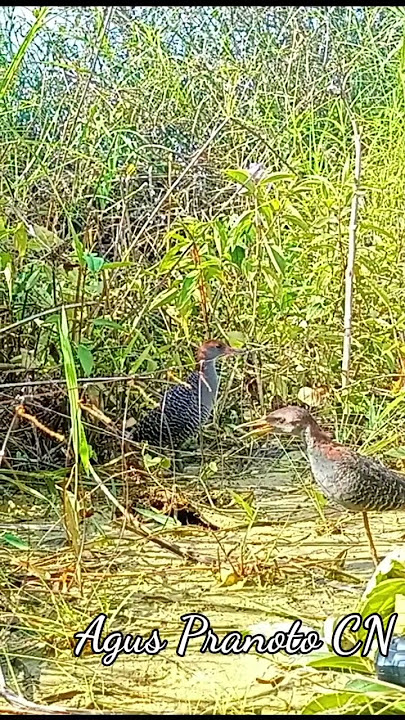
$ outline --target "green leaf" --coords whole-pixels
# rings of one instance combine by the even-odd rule
[[[405,457],[405,446],[402,446],[388,450],[386,454],[391,457],[398,459],[404,459]]]
[[[367,277],[367,285],[369,289],[372,288],[381,299],[388,309],[391,307],[391,301],[386,291],[378,284],[373,282],[373,280],[369,277]]]
[[[125,267],[133,266],[135,262],[129,261],[118,261],[114,262],[105,262],[102,266],[103,271],[106,270],[110,270]]]
[[[25,285],[25,290],[26,292],[33,288],[41,277],[41,268],[36,268],[29,277]]]
[[[289,225],[293,227],[296,226],[305,231],[309,231],[309,227],[307,222],[298,214],[292,214],[291,213],[283,215],[283,220]]]
[[[368,705],[368,699],[366,695],[348,691],[342,691],[338,692],[328,693],[319,696],[307,704],[302,710],[302,714],[307,714],[309,715],[322,713],[327,710],[338,709],[344,708],[344,706],[350,703],[350,710],[353,710],[354,706],[364,705]]]
[[[305,661],[305,665],[308,666],[320,669],[340,669],[353,672],[366,673],[370,672],[370,661],[360,656],[342,657],[339,656],[334,653],[328,653],[322,654],[318,653],[316,658],[312,659],[308,656],[308,661]]]
[[[36,237],[47,249],[52,248],[55,244],[60,243],[60,240],[56,234],[49,230],[45,227],[37,225],[36,223],[32,225]]]
[[[364,596],[362,606],[360,611],[362,615],[365,610],[367,615],[374,612],[379,612],[381,605],[387,603],[394,608],[396,594],[404,594],[405,590],[405,580],[400,578],[388,578],[382,580],[374,587],[370,593]]]
[[[26,253],[28,241],[28,236],[26,228],[24,223],[20,222],[17,226],[14,235],[14,246],[18,252],[20,259],[24,257]]]
[[[221,267],[219,267],[213,264],[204,263],[204,276],[205,280],[209,280],[213,278],[217,278],[222,279],[223,277],[223,273]]]
[[[97,273],[102,269],[105,263],[104,258],[93,253],[89,253],[85,252],[84,257],[85,261],[90,272]]]
[[[236,492],[232,492],[232,496],[235,501],[244,511],[249,520],[253,520],[257,513],[256,509],[254,508],[248,503]]]
[[[327,177],[316,174],[306,176],[304,180],[297,182],[294,188],[295,191],[303,189],[311,188],[311,186],[315,186],[324,185],[332,192],[334,188],[333,183]]]
[[[363,597],[358,611],[364,618],[373,613],[378,613],[383,619],[395,612],[395,607],[396,595],[401,595],[405,594],[405,580],[402,578],[388,578],[380,581],[368,594]],[[366,629],[362,628],[355,634],[359,639],[363,639],[367,633]]]
[[[284,273],[286,263],[282,253],[281,248],[279,248],[274,245],[266,243],[266,247],[268,255],[275,270],[279,275]]]
[[[397,613],[398,617],[396,622],[395,629],[397,635],[403,634],[405,630],[405,595],[401,594],[402,593],[398,593],[395,597],[395,603],[394,612]]]
[[[225,174],[231,179],[235,181],[240,185],[244,187],[247,191],[253,194],[255,190],[255,183],[250,174],[247,170],[237,169],[229,169],[225,170]]]
[[[250,180],[252,183],[250,173],[246,170],[242,169],[226,169],[225,174],[231,179],[239,183],[240,184],[244,185]]]
[[[381,227],[365,221],[361,221],[360,226],[361,230],[369,230],[375,233],[387,238],[392,241],[397,242],[397,237],[392,233]]]
[[[15,476],[10,476],[4,471],[0,476],[0,480],[3,481],[9,482],[17,487],[24,493],[31,495],[39,500],[43,503],[47,504],[47,503],[51,504],[48,498],[38,491],[33,488],[30,484],[26,484]]]
[[[197,278],[194,272],[188,276],[189,277],[184,278],[181,290],[178,299],[179,306],[181,307],[187,304],[190,300],[193,293],[197,286]]]
[[[71,226],[72,233],[73,237],[73,244],[77,259],[80,265],[84,267],[85,261],[85,256],[83,243],[75,232],[73,226]]]
[[[144,463],[146,468],[152,468],[158,466],[160,466],[162,457],[157,456],[153,456],[153,457],[148,453],[144,453],[143,458]]]
[[[147,518],[155,521],[160,525],[168,527],[181,527],[182,525],[180,521],[174,518],[167,516],[156,511],[151,510],[142,508],[135,506],[134,508],[138,513]]]
[[[148,310],[151,312],[169,303],[178,294],[179,290],[175,287],[176,288],[170,288],[169,290],[165,290],[158,294],[157,296],[151,304]]]
[[[1,540],[15,548],[23,550],[29,549],[29,544],[24,541],[14,534],[5,532],[4,534],[0,536]]]
[[[240,348],[244,346],[246,342],[246,337],[244,333],[243,332],[235,331],[229,331],[227,334],[228,341],[230,345],[236,348]]]
[[[259,209],[262,216],[264,216],[266,223],[267,228],[272,228],[274,221],[274,211],[275,209],[272,202],[272,205],[268,204],[264,205],[261,205]],[[273,199],[273,203],[274,201],[276,199]]]
[[[253,223],[254,223],[255,211],[251,210],[248,210],[238,215],[233,216],[232,221],[230,227],[231,232],[228,236],[230,242],[228,247],[231,249],[237,244],[237,241],[243,232],[247,233],[250,229]]]
[[[123,326],[117,322],[111,319],[107,318],[97,318],[93,320],[93,325],[96,326],[101,327],[105,327],[122,331],[124,330]]]
[[[399,687],[391,684],[372,679],[362,678],[357,677],[348,681],[345,688],[348,690],[365,693],[376,693],[393,694],[397,693],[402,694],[403,690]]]
[[[270,183],[276,183],[282,180],[294,180],[296,176],[291,173],[275,172],[267,175],[259,182],[260,186],[264,186]]]
[[[159,268],[159,273],[162,274],[167,272],[173,268],[177,263],[181,252],[190,242],[186,239],[182,239],[182,241],[173,247],[165,254],[160,263]]]
[[[228,233],[227,229],[224,225],[220,220],[213,221],[213,233],[214,241],[218,256],[222,258],[223,251],[227,246],[227,239]]]
[[[148,358],[150,350],[153,344],[151,341],[144,349],[138,357],[131,366],[130,369],[130,374],[135,374],[143,362]]]
[[[72,430],[72,439],[76,460],[80,457],[86,472],[88,472],[90,463],[90,449],[85,436],[83,425],[81,419],[81,409],[79,401],[77,378],[76,370],[69,335],[68,323],[65,309],[63,306],[61,310],[60,333],[60,339],[69,400],[70,411]]]
[[[4,271],[4,270],[8,265],[12,265],[12,255],[8,252],[3,252],[1,253],[0,254],[0,271]]]
[[[231,254],[232,262],[234,262],[241,270],[241,266],[246,254],[245,248],[241,247],[240,245],[236,245]]]
[[[90,376],[92,370],[94,366],[94,358],[92,353],[89,348],[84,345],[80,344],[77,349],[77,355],[86,376]]]
[[[5,66],[5,70],[2,74],[0,82],[0,100],[2,100],[11,88],[18,76],[20,66],[24,59],[29,47],[42,27],[50,8],[48,7],[42,7],[36,11],[36,18],[35,23],[32,24],[22,42],[21,42],[10,63]]]

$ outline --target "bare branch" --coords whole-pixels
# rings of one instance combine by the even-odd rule
[[[347,261],[345,277],[345,299],[344,322],[344,333],[342,363],[342,389],[348,385],[350,368],[352,332],[352,312],[354,271],[356,248],[357,220],[358,216],[359,192],[361,173],[361,130],[358,129],[356,121],[353,117],[352,120],[355,149],[355,162],[354,187],[351,208],[349,231],[349,240]]]

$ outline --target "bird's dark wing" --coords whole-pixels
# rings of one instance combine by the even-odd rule
[[[197,373],[192,373],[185,384],[178,384],[168,390],[163,397],[159,407],[152,410],[142,419],[132,432],[132,438],[139,442],[146,441],[155,446],[171,447],[176,448],[186,440],[194,436],[198,431],[201,425],[208,419],[209,411],[199,402],[199,379]]]
[[[347,480],[347,485],[350,489],[353,504],[358,504],[361,509],[383,511],[405,508],[405,476],[387,467],[378,460],[353,453],[344,460],[344,470]]]

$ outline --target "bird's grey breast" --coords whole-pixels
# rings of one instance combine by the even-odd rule
[[[316,450],[308,448],[308,453],[309,461],[312,473],[315,480],[326,497],[331,500],[337,502],[339,501],[340,491],[337,481],[339,473],[339,467],[338,462],[325,457],[323,453]]]
[[[210,362],[206,363],[202,371],[198,373],[198,396],[201,405],[210,412],[216,400],[219,386],[219,380],[214,361]]]

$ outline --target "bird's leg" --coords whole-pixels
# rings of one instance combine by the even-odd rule
[[[368,540],[372,558],[376,568],[379,562],[377,553],[372,536],[369,524],[367,512],[362,513],[364,525]]]

